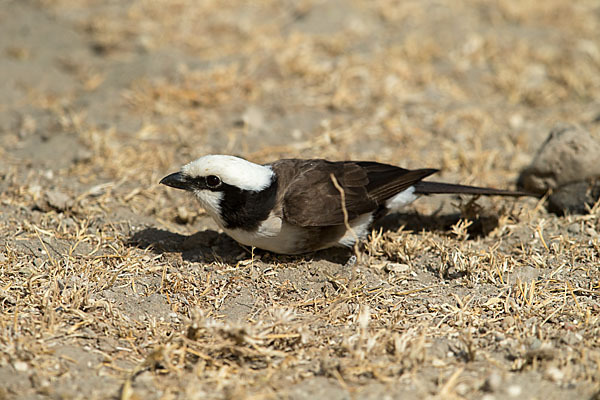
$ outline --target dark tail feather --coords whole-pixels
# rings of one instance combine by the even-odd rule
[[[480,195],[503,196],[512,196],[516,197],[523,196],[530,196],[539,197],[538,195],[531,193],[519,191],[514,191],[490,188],[479,187],[446,183],[425,181],[420,181],[414,185],[415,189],[415,194],[422,194],[426,195],[431,194],[463,194]]]

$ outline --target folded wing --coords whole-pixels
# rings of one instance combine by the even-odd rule
[[[342,196],[334,184],[331,175],[335,176],[344,193],[346,210],[350,220],[366,213],[372,212],[384,205],[386,200],[414,185],[421,180],[437,171],[433,169],[408,170],[394,166],[373,162],[331,162],[324,160],[308,160],[298,163],[295,176],[285,190],[283,197],[283,213],[287,221],[298,226],[309,227],[340,225],[344,223],[344,214],[342,204]]]

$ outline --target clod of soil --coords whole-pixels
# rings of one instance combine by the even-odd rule
[[[559,124],[552,129],[548,137],[542,145],[532,163],[520,174],[518,186],[528,191],[541,194],[551,189],[557,189],[567,184],[586,181],[600,177],[600,164],[597,159],[600,152],[600,141],[585,130],[574,125],[568,124]]]
[[[585,182],[579,182],[565,185],[560,188],[548,198],[548,210],[559,215],[567,213],[576,214],[582,214],[587,213],[600,198],[600,180],[591,183]]]

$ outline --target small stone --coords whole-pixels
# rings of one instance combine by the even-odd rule
[[[41,196],[42,190],[41,186],[36,184],[35,184],[28,187],[28,192],[32,197],[37,198]]]
[[[524,119],[522,115],[520,114],[514,114],[510,116],[509,121],[510,126],[514,129],[518,129],[522,127],[524,123]]]
[[[544,344],[537,338],[532,338],[530,341],[529,346],[529,350],[534,351],[536,351],[542,348],[542,344]]]
[[[83,163],[91,160],[93,154],[90,150],[83,148],[80,149],[79,148],[74,158],[74,162],[77,163]]]
[[[555,367],[551,367],[545,372],[545,376],[552,381],[558,383],[562,381],[564,377],[564,373],[559,369]]]
[[[581,233],[581,225],[578,223],[572,223],[574,224],[570,224],[567,228],[567,231],[572,234],[577,235]]]
[[[185,207],[181,206],[177,208],[177,214],[176,221],[181,224],[186,224],[192,220],[192,216],[190,212]]]
[[[48,203],[47,199],[44,197],[39,197],[35,199],[34,204],[34,210],[45,212],[48,212],[53,210],[53,209]]]
[[[397,274],[409,271],[410,270],[410,266],[406,264],[400,263],[388,263],[385,267],[385,271],[389,273],[390,272]]]
[[[516,385],[512,385],[507,388],[507,394],[511,397],[518,397],[521,395],[522,391],[522,390],[521,386]]]
[[[490,392],[495,392],[501,388],[502,384],[502,377],[496,372],[495,372],[491,374],[486,378],[483,388],[483,390]]]
[[[460,383],[456,385],[455,390],[458,395],[462,397],[463,397],[469,392],[470,388],[466,383]]]
[[[98,184],[92,187],[87,191],[87,195],[91,196],[92,197],[98,197],[102,195],[106,192],[108,188],[112,186],[112,184],[110,183],[101,183],[103,184]]]
[[[26,372],[28,369],[28,365],[26,362],[20,361],[16,361],[13,365],[14,369],[19,372]]]
[[[46,193],[46,199],[49,206],[58,211],[64,211],[71,207],[72,203],[71,198],[67,195],[57,190],[51,190]]]

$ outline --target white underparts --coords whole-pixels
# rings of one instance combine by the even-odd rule
[[[347,231],[343,237],[338,241],[338,245],[350,247],[356,242],[356,238],[362,239],[368,235],[370,226],[373,221],[373,213],[361,214],[357,219],[351,220],[349,224],[352,229]],[[416,200],[418,196],[414,194],[415,190],[414,186],[412,186],[397,194],[386,202],[386,206],[390,212],[396,212]]]
[[[410,204],[419,197],[415,194],[415,189],[413,185],[405,190],[397,194],[393,197],[386,201],[386,206],[390,212],[396,212],[401,210],[405,206]]]
[[[223,182],[237,187],[244,190],[259,191],[267,187],[271,184],[274,173],[270,167],[259,165],[237,157],[225,155],[207,155],[189,163],[182,167],[182,173],[192,177],[199,177],[213,175],[218,176]]]
[[[357,238],[360,240],[368,234],[369,228],[373,220],[373,213],[366,213],[368,214],[363,214],[348,223],[351,229],[352,230],[347,230],[343,237],[338,241],[338,245],[344,246],[348,247],[353,246]]]
[[[306,233],[303,228],[285,223],[279,217],[271,216],[268,219],[262,222],[256,231],[249,231],[241,229],[223,229],[228,235],[241,244],[248,246],[252,246],[274,252],[284,254],[293,254],[308,251],[300,246],[304,242]]]

